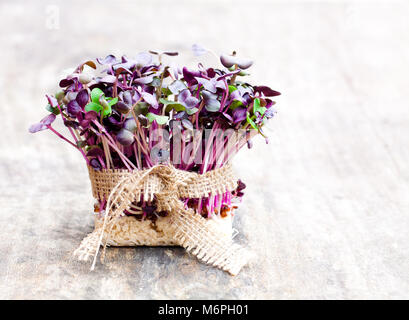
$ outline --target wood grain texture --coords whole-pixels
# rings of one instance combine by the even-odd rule
[[[52,1],[26,2],[16,0],[0,2],[0,94],[1,98],[0,175],[0,298],[117,299],[194,299],[319,299],[409,298],[409,76],[409,5],[404,1],[364,2],[358,1],[212,1],[208,2],[172,1],[120,1],[115,5],[110,1]],[[175,60],[194,65],[200,60],[190,55],[189,46],[197,41],[217,52],[236,50],[243,55],[253,57],[256,62],[251,71],[251,82],[270,85],[284,94],[277,99],[279,114],[269,125],[270,144],[266,145],[260,137],[256,138],[253,150],[241,152],[233,164],[247,185],[245,200],[234,223],[240,232],[236,241],[253,249],[257,258],[236,277],[199,263],[179,248],[139,248],[109,249],[106,265],[99,264],[94,272],[88,272],[89,265],[72,261],[71,254],[85,234],[92,230],[91,191],[86,169],[80,155],[48,133],[28,135],[27,127],[45,115],[45,93],[54,91],[62,70],[84,60],[110,53],[131,55],[146,49],[178,50],[182,55]],[[50,13],[59,11],[57,29],[50,28]],[[208,56],[204,62],[213,64],[218,61]]]

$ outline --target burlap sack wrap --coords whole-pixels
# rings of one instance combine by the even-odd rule
[[[200,260],[206,263],[222,269],[233,275],[237,274],[248,259],[248,252],[243,248],[221,233],[220,229],[216,228],[204,218],[192,210],[186,207],[181,199],[206,197],[213,195],[222,194],[227,191],[234,191],[237,187],[237,180],[234,175],[230,164],[218,169],[213,170],[201,175],[196,173],[179,170],[170,165],[158,165],[148,169],[130,172],[125,170],[110,170],[96,171],[91,168],[89,170],[93,193],[96,199],[107,199],[105,213],[103,220],[96,224],[95,230],[85,238],[74,254],[81,260],[88,260],[93,255],[94,259],[90,270],[94,269],[99,249],[102,244],[104,248],[101,258],[103,258],[106,246],[110,244],[109,240],[112,230],[117,227],[126,210],[132,210],[132,203],[140,201],[142,196],[145,201],[156,199],[157,211],[167,211],[171,222],[166,232],[168,236],[170,235],[174,243],[183,247]]]

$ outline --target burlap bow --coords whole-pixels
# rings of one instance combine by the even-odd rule
[[[116,170],[111,170],[111,175],[107,174],[102,175],[91,168],[89,170],[93,192],[95,198],[102,199],[108,195],[102,227],[97,229],[86,237],[74,254],[78,256],[80,260],[86,260],[90,257],[95,256],[90,270],[95,268],[96,259],[104,236],[108,237],[117,220],[125,210],[129,210],[133,202],[143,200],[156,200],[157,211],[167,211],[170,216],[172,227],[170,231],[175,242],[204,262],[222,269],[235,276],[247,261],[248,257],[247,251],[240,246],[229,241],[218,233],[217,229],[209,227],[205,219],[191,209],[187,209],[181,199],[207,197],[211,195],[222,194],[227,191],[233,191],[237,186],[237,181],[229,164],[201,175],[196,173],[179,170],[170,165],[158,165],[149,169],[132,172]],[[121,177],[118,182],[118,173]]]

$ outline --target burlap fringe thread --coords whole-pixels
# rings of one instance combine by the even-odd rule
[[[228,164],[221,168],[210,171],[202,175],[192,172],[182,171],[168,165],[158,165],[149,169],[131,172],[124,170],[105,170],[99,172],[89,168],[93,194],[96,199],[107,199],[105,214],[103,224],[83,239],[79,247],[74,253],[79,259],[85,261],[94,256],[91,270],[94,269],[99,250],[104,238],[109,239],[110,232],[117,221],[123,214],[124,210],[129,210],[133,202],[141,201],[142,195],[144,200],[152,200],[156,197],[157,210],[169,212],[172,226],[168,232],[172,234],[174,241],[203,262],[222,269],[235,276],[247,262],[249,255],[248,251],[219,234],[218,230],[210,227],[206,224],[206,220],[191,209],[186,209],[180,198],[197,198],[220,194],[237,188],[237,180],[234,175],[231,166]],[[103,259],[107,241],[106,239],[101,257]]]

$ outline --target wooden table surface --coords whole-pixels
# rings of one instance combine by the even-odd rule
[[[1,98],[0,173],[0,298],[105,299],[156,299],[160,298],[183,299],[328,299],[409,298],[409,19],[409,5],[407,1],[173,1],[69,1],[4,1],[0,1],[0,94]],[[92,199],[86,169],[80,155],[48,133],[28,134],[27,128],[46,114],[44,93],[55,91],[62,71],[88,58],[103,56],[109,53],[131,55],[144,50],[177,50],[181,55],[175,59],[193,66],[200,61],[189,52],[192,43],[200,43],[218,52],[237,50],[241,55],[255,58],[249,82],[268,85],[284,94],[277,99],[279,115],[268,125],[269,145],[257,136],[252,150],[244,150],[234,161],[235,168],[248,187],[234,225],[240,232],[236,240],[254,251],[256,258],[236,277],[199,263],[179,248],[143,248],[109,249],[106,265],[98,264],[95,272],[88,272],[89,264],[75,262],[70,255],[85,234],[92,230]],[[203,60],[207,65],[218,63],[216,59],[208,57]]]

